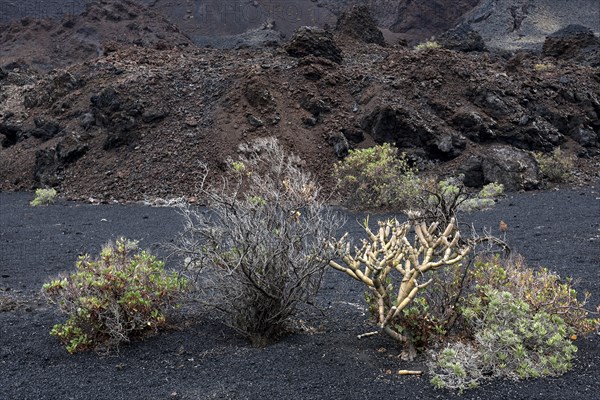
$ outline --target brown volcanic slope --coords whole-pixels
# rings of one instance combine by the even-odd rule
[[[0,138],[5,135],[0,152],[0,190],[28,189],[37,185],[56,185],[69,197],[95,196],[105,200],[193,195],[198,181],[198,160],[206,161],[218,174],[226,157],[234,155],[238,143],[256,137],[276,135],[287,149],[299,154],[324,185],[330,185],[331,164],[337,159],[333,146],[348,141],[351,146],[363,147],[378,141],[393,141],[410,152],[423,168],[434,163],[441,171],[450,171],[472,154],[484,153],[489,144],[506,143],[523,149],[548,151],[560,144],[589,157],[597,154],[600,107],[600,70],[556,61],[554,69],[536,70],[537,58],[502,59],[492,55],[467,55],[445,50],[426,52],[361,44],[339,37],[345,60],[341,65],[313,57],[298,59],[289,57],[282,49],[240,50],[130,48],[118,50],[95,59],[44,75],[21,69],[6,70],[0,82]],[[566,136],[581,129],[593,137],[587,151]]]
[[[61,19],[36,19],[28,17],[2,25],[0,25],[0,66],[13,62],[29,64],[36,69],[46,71],[54,68],[67,66],[100,56],[123,46],[131,46],[157,48],[168,48],[176,46],[187,46],[192,44],[191,40],[180,32],[179,28],[159,14],[146,8],[135,2],[127,0],[107,0],[88,4],[82,14],[65,16]]]

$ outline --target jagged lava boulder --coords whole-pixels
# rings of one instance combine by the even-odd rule
[[[290,56],[299,58],[306,57],[311,55],[328,59],[336,63],[340,64],[343,59],[341,50],[335,42],[332,34],[324,29],[306,26],[298,28],[286,46],[285,49]]]
[[[376,23],[371,14],[367,6],[360,6],[356,5],[342,13],[337,22],[336,27],[336,31],[359,40],[365,43],[373,43],[384,47],[386,44],[383,34],[378,28]]]
[[[596,37],[591,29],[580,25],[571,24],[546,37],[542,50],[543,55],[563,59],[571,60],[588,64],[592,66],[600,66],[600,38]]]
[[[456,27],[449,30],[443,33],[437,38],[437,42],[444,48],[457,51],[468,52],[481,52],[486,51],[485,43],[481,35],[468,24],[461,24]]]

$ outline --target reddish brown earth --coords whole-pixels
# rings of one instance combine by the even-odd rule
[[[547,151],[559,145],[582,156],[583,179],[593,179],[598,161],[592,148],[586,149],[566,135],[573,124],[598,128],[600,81],[599,69],[526,55],[507,59],[493,54],[472,55],[444,50],[421,52],[403,48],[361,44],[346,38],[336,37],[345,58],[340,65],[321,58],[291,58],[280,48],[257,50],[217,50],[188,47],[165,49],[138,47],[115,48],[103,56],[46,74],[19,67],[10,68],[0,83],[0,121],[24,134],[17,142],[0,148],[0,189],[21,190],[41,185],[55,185],[69,198],[131,199],[193,195],[198,180],[197,161],[205,161],[217,175],[226,157],[235,155],[237,144],[255,137],[276,136],[289,151],[299,154],[322,183],[329,186],[331,166],[337,159],[332,144],[346,140],[351,147],[365,147],[377,141],[392,141],[412,153],[421,168],[449,172],[473,154],[485,154],[487,145],[505,143],[529,150]],[[470,131],[459,121],[473,111],[498,133],[488,137]],[[58,132],[37,138],[29,134],[44,121],[58,125]],[[389,109],[393,114],[390,130],[371,121],[387,117]],[[551,70],[536,70],[536,63],[553,62]],[[444,137],[452,138],[452,145],[445,149],[440,143]],[[33,174],[41,169],[41,177]]]

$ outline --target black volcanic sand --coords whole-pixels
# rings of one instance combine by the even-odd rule
[[[422,369],[424,358],[408,364],[396,358],[400,350],[384,336],[358,340],[357,335],[372,330],[364,311],[362,287],[336,271],[329,271],[318,299],[323,313],[310,308],[302,316],[304,328],[263,349],[254,348],[216,320],[203,313],[181,315],[174,329],[142,341],[123,346],[118,355],[102,357],[92,352],[70,356],[48,332],[52,325],[63,320],[38,297],[42,283],[62,271],[71,271],[78,254],[85,252],[96,254],[103,243],[120,235],[141,240],[141,246],[164,256],[159,244],[173,239],[180,227],[180,219],[172,209],[130,205],[89,205],[69,202],[35,209],[27,205],[33,196],[28,193],[0,193],[0,399],[287,399],[368,399],[391,398],[434,399],[459,398],[454,393],[433,389],[426,377],[387,375],[385,370]],[[562,275],[578,279],[576,288],[592,292],[592,304],[600,304],[600,194],[598,189],[589,188],[509,195],[495,209],[462,218],[479,228],[490,227],[495,235],[500,219],[508,223],[507,241],[534,266],[548,266]],[[517,382],[497,381],[465,393],[461,399],[600,399],[600,336],[593,335],[575,342],[579,348],[574,369],[561,377]],[[362,215],[349,215],[346,229],[358,234],[356,221]]]

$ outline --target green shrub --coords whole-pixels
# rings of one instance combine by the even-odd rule
[[[463,314],[468,321],[475,326],[475,346],[470,348],[459,345],[448,346],[437,358],[437,362],[431,364],[433,378],[432,383],[438,387],[457,388],[461,390],[476,386],[484,377],[489,378],[498,377],[516,379],[522,379],[534,377],[560,375],[572,368],[572,359],[577,349],[568,338],[568,326],[558,315],[549,314],[543,311],[533,311],[526,302],[515,297],[510,293],[488,287],[484,289],[484,297],[473,297],[469,305],[463,310]],[[478,360],[469,365],[465,360]]]
[[[564,182],[569,178],[573,169],[575,158],[571,155],[567,155],[558,147],[549,154],[546,154],[538,152],[534,153],[534,157],[538,163],[541,173],[551,182],[559,183]]]
[[[472,278],[480,288],[490,287],[500,290],[509,292],[517,298],[525,301],[534,312],[543,312],[561,317],[569,328],[569,335],[587,335],[598,329],[600,322],[599,318],[590,318],[590,312],[585,308],[591,293],[584,292],[583,296],[579,296],[577,292],[573,287],[573,281],[569,278],[563,279],[557,274],[550,271],[546,268],[535,270],[526,266],[524,260],[520,257],[514,257],[504,262],[498,258],[484,259],[477,260],[474,267],[471,271]],[[483,295],[479,290],[479,296]]]
[[[37,206],[48,205],[53,204],[56,200],[57,195],[57,191],[53,188],[48,189],[44,189],[40,188],[41,189],[36,189],[35,193],[35,197],[30,203],[31,206]]]
[[[466,389],[470,389],[478,387],[484,378],[483,371],[483,364],[481,355],[475,347],[468,343],[456,342],[448,345],[438,354],[434,356],[436,361],[429,363],[429,368],[432,375],[431,382],[438,389],[444,389],[458,390],[462,393]]]
[[[122,343],[156,330],[165,325],[168,310],[173,307],[185,288],[186,281],[175,273],[165,271],[163,263],[145,251],[138,251],[137,243],[121,238],[114,244],[108,244],[103,248],[99,257],[93,260],[88,254],[79,258],[76,264],[76,271],[68,276],[62,276],[43,285],[43,293],[50,303],[58,306],[61,312],[67,314],[68,318],[65,323],[55,325],[50,333],[59,339],[70,353],[92,348],[108,351]]]
[[[526,266],[521,258],[516,257],[506,261],[495,258],[477,260],[468,273],[469,293],[458,306],[460,317],[464,322],[460,334],[473,340],[469,343],[451,343],[434,357],[435,361],[429,364],[433,378],[431,382],[437,387],[462,390],[476,386],[484,379],[499,377],[518,379],[562,374],[570,368],[572,359],[577,349],[571,342],[579,335],[589,334],[597,330],[600,325],[599,318],[590,318],[591,313],[584,308],[589,295],[585,294],[580,300],[569,279],[563,280],[556,274],[544,269],[536,271]]]
[[[428,195],[427,201],[420,206],[424,213],[435,218],[454,216],[460,212],[472,212],[484,210],[491,208],[495,205],[496,199],[504,194],[504,188],[502,184],[492,183],[485,185],[477,194],[469,193],[462,182],[462,176],[444,179],[440,181],[430,180],[424,183],[424,190]]]
[[[432,50],[441,48],[441,45],[437,42],[428,40],[428,41],[421,43],[420,43],[415,46],[415,50],[419,51]]]
[[[372,209],[392,208],[397,209],[412,205],[420,193],[420,182],[417,176],[417,170],[409,166],[405,154],[398,154],[398,149],[386,143],[382,145],[360,150],[351,150],[348,156],[334,166],[334,176],[337,180],[340,194],[342,198],[342,203],[351,208]]]

